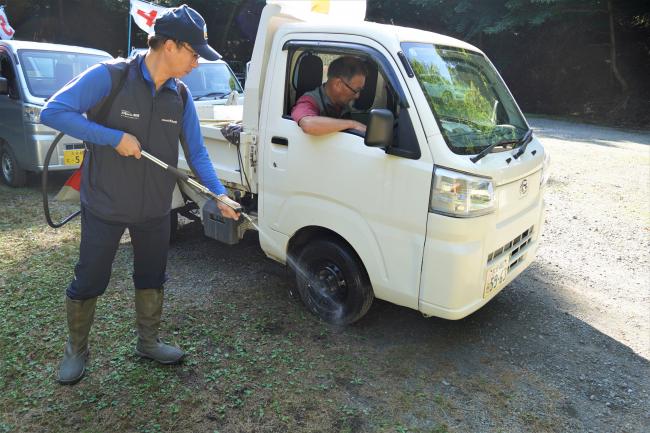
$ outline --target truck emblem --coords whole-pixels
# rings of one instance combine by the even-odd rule
[[[527,179],[523,179],[520,185],[520,196],[523,196],[527,194],[528,190],[528,183]]]

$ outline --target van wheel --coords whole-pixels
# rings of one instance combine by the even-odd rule
[[[21,187],[25,185],[27,178],[25,170],[20,168],[13,152],[9,146],[5,144],[0,151],[0,164],[3,181],[8,185],[12,187]]]
[[[373,292],[365,269],[360,261],[350,248],[334,240],[324,239],[314,241],[306,245],[300,253],[297,260],[292,267],[295,273],[298,292],[305,306],[313,313],[326,322],[337,325],[345,325],[355,322],[365,315],[370,307],[374,298]]]

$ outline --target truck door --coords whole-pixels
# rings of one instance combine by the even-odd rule
[[[289,40],[277,46],[269,64],[268,89],[262,101],[260,125],[264,125],[261,131],[260,202],[261,243],[267,254],[282,259],[287,241],[301,229],[312,226],[325,228],[341,237],[352,246],[366,267],[376,297],[417,309],[418,285],[423,250],[432,168],[431,158],[423,131],[417,120],[417,114],[401,89],[394,64],[376,49],[360,44],[311,42],[302,40],[294,42]],[[412,150],[400,156],[389,155],[384,149],[364,145],[364,137],[350,132],[339,132],[316,137],[306,134],[290,116],[293,105],[305,86],[315,88],[326,80],[328,64],[342,55],[354,55],[368,64],[369,74],[358,105],[352,108],[352,118],[365,123],[371,108],[388,108],[398,117],[402,147]]]
[[[9,95],[0,95],[0,147],[2,170],[3,177],[7,183],[14,183],[18,180],[13,177],[21,173],[20,165],[25,153],[23,124],[23,108],[20,89],[14,63],[10,52],[3,47],[0,47],[0,75],[8,81]]]

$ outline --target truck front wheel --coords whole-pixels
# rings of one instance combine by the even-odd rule
[[[337,241],[326,239],[309,242],[301,251],[292,267],[295,272],[298,292],[305,306],[313,313],[326,322],[337,325],[345,325],[355,322],[365,315],[370,307],[374,297],[371,285],[364,267],[358,258],[348,247]]]
[[[8,185],[12,187],[21,187],[25,185],[27,179],[26,172],[20,168],[16,159],[12,151],[8,145],[3,145],[0,150],[0,164],[3,181]]]

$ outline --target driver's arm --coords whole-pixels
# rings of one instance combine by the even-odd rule
[[[305,133],[318,136],[350,129],[354,129],[365,135],[366,126],[359,122],[348,119],[340,119],[322,116],[319,108],[316,102],[309,96],[303,95],[296,103],[292,109],[291,114],[292,117]]]
[[[338,119],[321,116],[306,116],[301,118],[298,124],[305,133],[312,135],[318,136],[350,129],[353,129],[365,134],[366,126],[360,122],[349,119]]]

